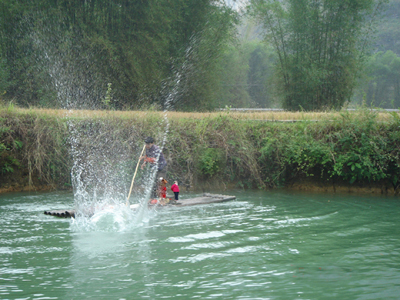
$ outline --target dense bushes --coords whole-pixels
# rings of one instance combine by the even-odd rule
[[[8,127],[1,127],[0,130],[1,139],[0,144],[0,171],[2,175],[9,172],[14,172],[14,168],[20,166],[20,161],[10,154],[14,149],[20,149],[22,146],[22,142],[15,140],[11,140],[7,139],[7,135],[9,136],[13,131]]]
[[[179,180],[182,185],[196,188],[207,186],[232,186],[254,188],[279,187],[286,186],[301,179],[308,178],[316,182],[330,184],[334,182],[349,185],[383,185],[397,192],[400,185],[400,117],[394,113],[385,121],[378,121],[374,112],[362,111],[353,113],[345,112],[329,121],[301,121],[293,123],[240,120],[223,113],[218,116],[206,117],[202,119],[170,118],[169,130],[164,147],[164,152],[168,162],[168,179]],[[123,190],[129,182],[142,146],[143,137],[153,135],[161,146],[165,131],[165,121],[156,114],[134,115],[127,117],[112,115],[101,117],[68,117],[62,118],[41,113],[20,113],[10,110],[1,110],[1,165],[3,170],[8,162],[15,162],[12,169],[1,174],[1,185],[14,175],[30,177],[27,182],[32,183],[32,176],[43,183],[64,186],[71,183],[69,179],[74,157],[83,160],[93,157],[97,165],[107,167],[93,181],[98,182],[103,176],[105,184],[112,182]],[[115,178],[111,180],[110,172],[113,167],[119,169]],[[84,170],[83,175],[89,176],[90,170]],[[15,169],[27,171],[16,174]],[[79,149],[86,153],[77,155]],[[77,135],[82,136],[76,143]]]
[[[265,180],[271,185],[283,185],[287,180],[291,180],[301,176],[313,176],[323,180],[330,181],[334,180],[350,184],[356,183],[366,185],[385,181],[395,189],[399,187],[400,161],[400,137],[399,133],[400,125],[398,114],[392,114],[392,119],[387,122],[377,122],[375,113],[368,111],[358,114],[343,113],[341,117],[329,122],[315,124],[305,122],[288,126],[284,124],[275,125],[275,130],[267,130],[261,145],[261,159],[260,164],[263,169],[263,174],[269,174]]]
[[[68,183],[70,163],[65,142],[67,137],[65,123],[62,119],[44,115],[38,115],[34,113],[26,114],[17,113],[11,106],[10,108],[0,111],[0,144],[4,146],[1,151],[1,159],[0,164],[2,167],[1,181],[3,185],[6,183],[16,183],[19,185],[31,185],[40,183],[53,185],[57,183],[61,185]],[[13,178],[15,176],[22,178]]]

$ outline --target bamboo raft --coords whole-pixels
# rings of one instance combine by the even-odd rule
[[[68,218],[75,217],[75,210],[54,210],[50,211],[44,211],[45,216],[46,215],[49,215],[58,217],[63,218]]]
[[[204,193],[203,196],[199,197],[180,200],[179,199],[175,206],[188,206],[206,204],[217,203],[229,201],[236,199],[236,197],[232,196],[217,194]]]
[[[229,201],[236,199],[236,197],[227,195],[216,194],[204,193],[203,196],[193,198],[178,200],[177,202],[171,201],[171,203],[163,206],[156,205],[162,207],[170,207],[172,206],[177,207],[181,207],[197,205],[217,203]],[[44,211],[44,214],[62,218],[68,218],[75,217],[75,210],[51,210],[49,211]],[[130,206],[132,210],[133,209],[137,209],[138,205],[135,204]],[[156,206],[154,205],[148,205],[151,206]]]

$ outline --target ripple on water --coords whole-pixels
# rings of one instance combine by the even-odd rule
[[[190,299],[194,298],[209,299],[397,299],[400,291],[399,252],[399,221],[397,214],[399,206],[396,201],[385,203],[357,199],[308,196],[280,195],[267,192],[260,193],[264,198],[255,196],[256,192],[246,192],[250,197],[238,201],[200,207],[168,208],[148,213],[148,221],[121,231],[100,230],[98,225],[93,231],[74,230],[68,220],[42,216],[32,206],[24,205],[29,212],[22,217],[17,203],[0,205],[2,233],[0,276],[0,297],[21,298],[37,293],[36,298],[56,297],[68,299],[99,298],[106,294],[115,299],[159,299],[163,298]],[[117,218],[102,215],[96,222],[114,222]],[[52,205],[53,200],[47,202],[47,208]]]

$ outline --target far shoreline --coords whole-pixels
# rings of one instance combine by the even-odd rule
[[[380,186],[374,185],[369,186],[339,185],[335,185],[331,183],[321,184],[313,184],[309,182],[294,182],[284,187],[270,188],[261,190],[268,191],[277,191],[281,190],[297,192],[317,193],[331,195],[341,194],[366,195],[375,195],[396,196],[400,195],[399,190],[396,190],[392,187],[385,185]],[[27,192],[48,192],[52,191],[57,192],[66,191],[73,192],[73,188],[68,188],[62,189],[58,188],[53,185],[41,185],[39,186],[12,186],[0,188],[0,194]],[[213,192],[218,191],[223,192],[233,190],[239,190],[240,188],[231,184],[222,186],[220,184],[219,186],[206,184],[204,185],[199,185],[198,188],[184,188],[183,191],[190,192]],[[244,190],[259,190],[255,188],[243,189]]]

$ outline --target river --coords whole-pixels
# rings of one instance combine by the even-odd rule
[[[400,198],[380,196],[312,194],[282,191],[246,191],[234,190],[224,193],[236,195],[237,199],[230,202],[199,206],[165,208],[149,212],[140,220],[132,218],[120,221],[116,216],[105,217],[93,228],[69,219],[61,219],[42,214],[46,210],[72,208],[73,194],[65,192],[33,193],[13,193],[0,195],[0,221],[1,227],[0,260],[0,299],[7,299],[384,299],[400,299]],[[196,194],[181,193],[183,199]]]

